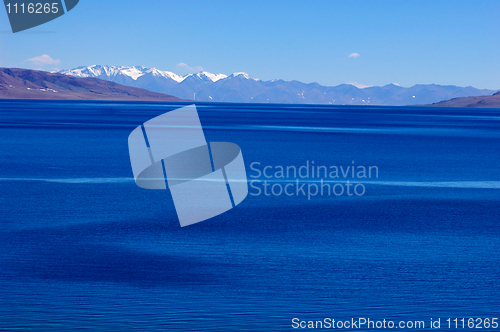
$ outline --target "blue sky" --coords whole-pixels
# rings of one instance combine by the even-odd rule
[[[0,10],[0,66],[51,70],[55,68],[70,69],[79,66],[96,64],[119,65],[144,65],[183,74],[201,69],[215,73],[247,72],[253,77],[268,80],[277,78],[330,85],[352,82],[367,85],[381,85],[397,83],[403,86],[434,83],[494,89],[500,89],[500,1],[422,1],[342,1],[326,0],[294,1],[290,0],[214,1],[127,0],[113,1],[82,0],[71,12],[55,20],[24,32],[12,34],[5,10]]]

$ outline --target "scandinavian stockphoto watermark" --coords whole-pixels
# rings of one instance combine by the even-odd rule
[[[372,166],[356,165],[354,161],[349,165],[317,165],[314,160],[307,160],[302,166],[289,165],[285,166],[281,165],[264,165],[260,162],[251,162],[250,167],[251,171],[250,176],[250,195],[255,196],[265,195],[266,196],[301,196],[305,197],[309,200],[314,197],[319,196],[363,196],[366,192],[366,188],[362,181],[379,177],[379,170],[377,166]]]
[[[51,21],[63,15],[71,10],[78,4],[79,0],[27,0],[23,1],[15,0],[4,0],[4,3],[10,23],[13,34],[14,33],[29,29]]]
[[[146,122],[132,131],[128,138],[129,154],[135,181],[140,188],[165,190],[169,188],[181,226],[187,226],[214,217],[231,209],[243,201],[248,193],[248,188],[245,168],[241,150],[237,144],[226,142],[213,142],[207,143],[195,105],[190,105],[158,116]]]

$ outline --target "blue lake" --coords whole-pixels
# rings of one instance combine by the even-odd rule
[[[329,179],[333,184],[348,181],[365,186],[364,195],[292,195],[256,194],[258,190],[250,188],[248,197],[236,208],[204,222],[181,229],[169,191],[140,189],[133,181],[127,143],[129,133],[145,121],[186,104],[2,100],[0,110],[0,330],[59,331],[81,330],[98,331],[156,330],[179,331],[262,331],[293,330],[292,319],[309,320],[365,318],[398,321],[423,320],[430,331],[429,320],[441,318],[441,328],[448,318],[500,317],[500,110],[405,107],[367,107],[198,103],[197,108],[207,141],[227,141],[240,145],[250,180],[285,186],[295,179],[267,179],[252,168],[313,165],[331,167],[376,166],[378,177]],[[317,178],[299,179],[307,184],[317,183]]]

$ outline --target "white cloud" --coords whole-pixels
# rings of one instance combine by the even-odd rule
[[[356,58],[360,57],[360,54],[356,53],[351,53],[349,56],[349,58]]]
[[[176,67],[185,73],[196,73],[204,70],[203,69],[201,66],[199,66],[190,67],[185,63],[180,63],[176,65]]]
[[[43,54],[43,55],[29,59],[27,61],[34,65],[53,65],[61,63],[62,62],[58,59],[54,59],[49,56],[50,55]]]

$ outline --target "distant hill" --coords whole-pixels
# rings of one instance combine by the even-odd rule
[[[55,73],[33,70],[13,68],[0,68],[0,98],[7,99],[60,99],[83,100],[112,100],[135,101],[183,101],[180,99],[170,95],[153,92],[143,89],[123,85],[95,78],[81,78]]]
[[[494,95],[468,97],[454,98],[450,100],[444,101],[438,103],[434,103],[427,106],[450,107],[462,107],[485,108],[500,108],[500,91],[493,94]]]
[[[400,106],[406,105],[429,104],[458,97],[489,95],[493,94],[495,90],[477,89],[473,87],[444,86],[433,84],[424,85],[420,84],[407,88],[392,84],[361,88],[351,84],[343,84],[336,86],[323,86],[317,83],[304,83],[297,81],[289,81],[279,80],[263,81],[252,77],[244,72],[234,73],[228,76],[223,74],[213,74],[205,71],[184,76],[154,68],[138,66],[114,66],[95,65],[60,71],[58,73],[79,77],[95,77],[125,85],[142,88],[152,91],[173,95],[180,98],[203,101],[254,103],[320,104],[349,105],[377,105]]]

